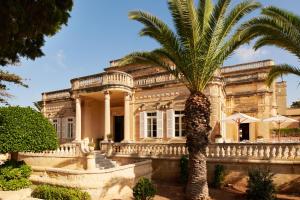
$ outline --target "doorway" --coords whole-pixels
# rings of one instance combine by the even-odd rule
[[[124,116],[114,116],[114,141],[117,142],[121,142],[124,138]]]
[[[240,139],[239,137],[240,141],[246,140],[249,140],[250,139],[249,134],[250,130],[249,132],[249,123],[242,123],[244,124],[240,124],[240,131],[239,129],[240,135]]]

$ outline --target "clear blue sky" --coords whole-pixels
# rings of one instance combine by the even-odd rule
[[[166,0],[90,0],[86,1],[80,0],[75,0],[73,9],[68,25],[53,37],[47,39],[43,49],[45,56],[32,61],[23,59],[20,67],[10,68],[10,71],[14,72],[22,76],[26,81],[30,88],[23,88],[18,86],[10,85],[10,93],[16,96],[9,101],[12,105],[32,106],[32,102],[40,100],[42,92],[68,88],[70,87],[70,79],[76,77],[102,72],[103,68],[109,65],[109,61],[115,59],[119,58],[135,50],[150,50],[157,47],[157,43],[150,39],[137,36],[141,26],[139,23],[129,20],[127,16],[129,11],[139,9],[148,11],[158,16],[171,25],[171,19],[167,9]],[[272,59],[277,63],[287,63],[296,65],[300,65],[297,59],[284,51],[273,47],[262,48],[256,52],[252,50],[251,45],[241,47],[234,55],[225,62],[226,65],[266,59]],[[292,0],[262,0],[260,1],[264,6],[272,4],[279,7],[284,8],[299,14],[300,6],[300,1]],[[300,87],[298,87],[299,78],[293,76],[288,76],[284,78],[288,84],[288,103],[300,99]],[[233,5],[241,1],[236,0],[232,0]],[[257,11],[254,15],[258,15]]]

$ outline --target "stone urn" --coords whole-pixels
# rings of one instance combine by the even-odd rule
[[[215,143],[223,143],[223,139],[221,135],[216,135],[215,138]]]

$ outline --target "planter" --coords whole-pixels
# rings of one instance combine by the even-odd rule
[[[93,146],[89,146],[89,150],[92,151],[94,151],[95,147]]]
[[[219,138],[215,138],[215,143],[223,143],[223,138],[221,137],[217,137]]]

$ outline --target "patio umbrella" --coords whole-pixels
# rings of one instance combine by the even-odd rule
[[[277,123],[279,132],[278,133],[278,142],[280,138],[280,127],[282,123],[287,123],[298,122],[297,120],[290,118],[280,115],[277,115],[275,116],[261,120],[264,122],[273,122]]]
[[[250,123],[259,121],[259,119],[252,117],[242,113],[235,113],[235,114],[228,116],[224,119],[222,120],[223,122],[236,123],[238,126],[238,141],[239,139],[239,134],[240,124],[243,123]]]

